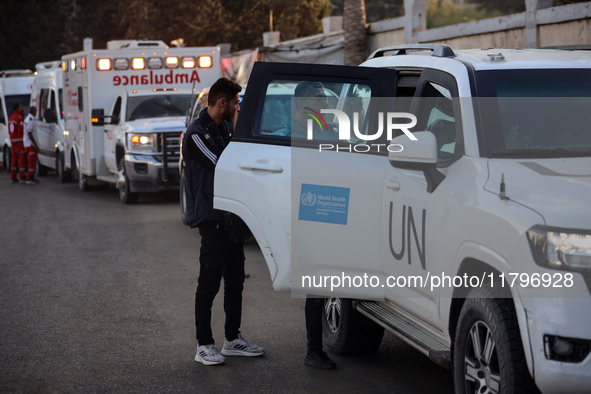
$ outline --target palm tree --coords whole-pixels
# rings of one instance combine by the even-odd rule
[[[344,57],[345,65],[358,65],[366,59],[366,27],[365,0],[345,0],[344,5],[343,21],[344,35]]]

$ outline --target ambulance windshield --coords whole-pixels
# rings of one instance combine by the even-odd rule
[[[126,117],[127,122],[139,119],[169,117],[184,116],[189,106],[191,99],[191,94],[185,95],[162,95],[129,97],[127,106]]]

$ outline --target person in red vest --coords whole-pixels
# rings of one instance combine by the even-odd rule
[[[26,161],[25,151],[23,142],[24,130],[24,113],[22,104],[16,103],[13,107],[14,113],[9,117],[8,124],[9,135],[12,147],[11,174],[11,183],[13,184],[17,183],[17,169],[20,176],[20,183],[25,183]]]

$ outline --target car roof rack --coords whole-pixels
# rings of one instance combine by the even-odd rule
[[[586,50],[591,50],[591,45],[589,44],[574,44],[572,45],[557,45],[540,47],[537,49],[544,49],[563,50],[567,51]]]
[[[441,44],[408,44],[402,45],[392,46],[381,48],[373,52],[368,58],[368,60],[371,59],[384,56],[385,52],[397,51],[394,55],[406,55],[408,50],[429,50],[433,51],[432,56],[439,57],[454,57],[456,56],[453,50],[449,46]]]

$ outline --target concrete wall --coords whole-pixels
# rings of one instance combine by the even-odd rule
[[[368,54],[381,47],[401,44],[424,43],[444,43],[456,49],[497,47],[502,48],[514,48],[537,47],[560,45],[591,45],[591,2],[547,8],[548,0],[525,0],[526,12],[494,18],[431,29],[426,29],[426,0],[404,0],[406,16],[368,24],[368,40],[367,50]]]

